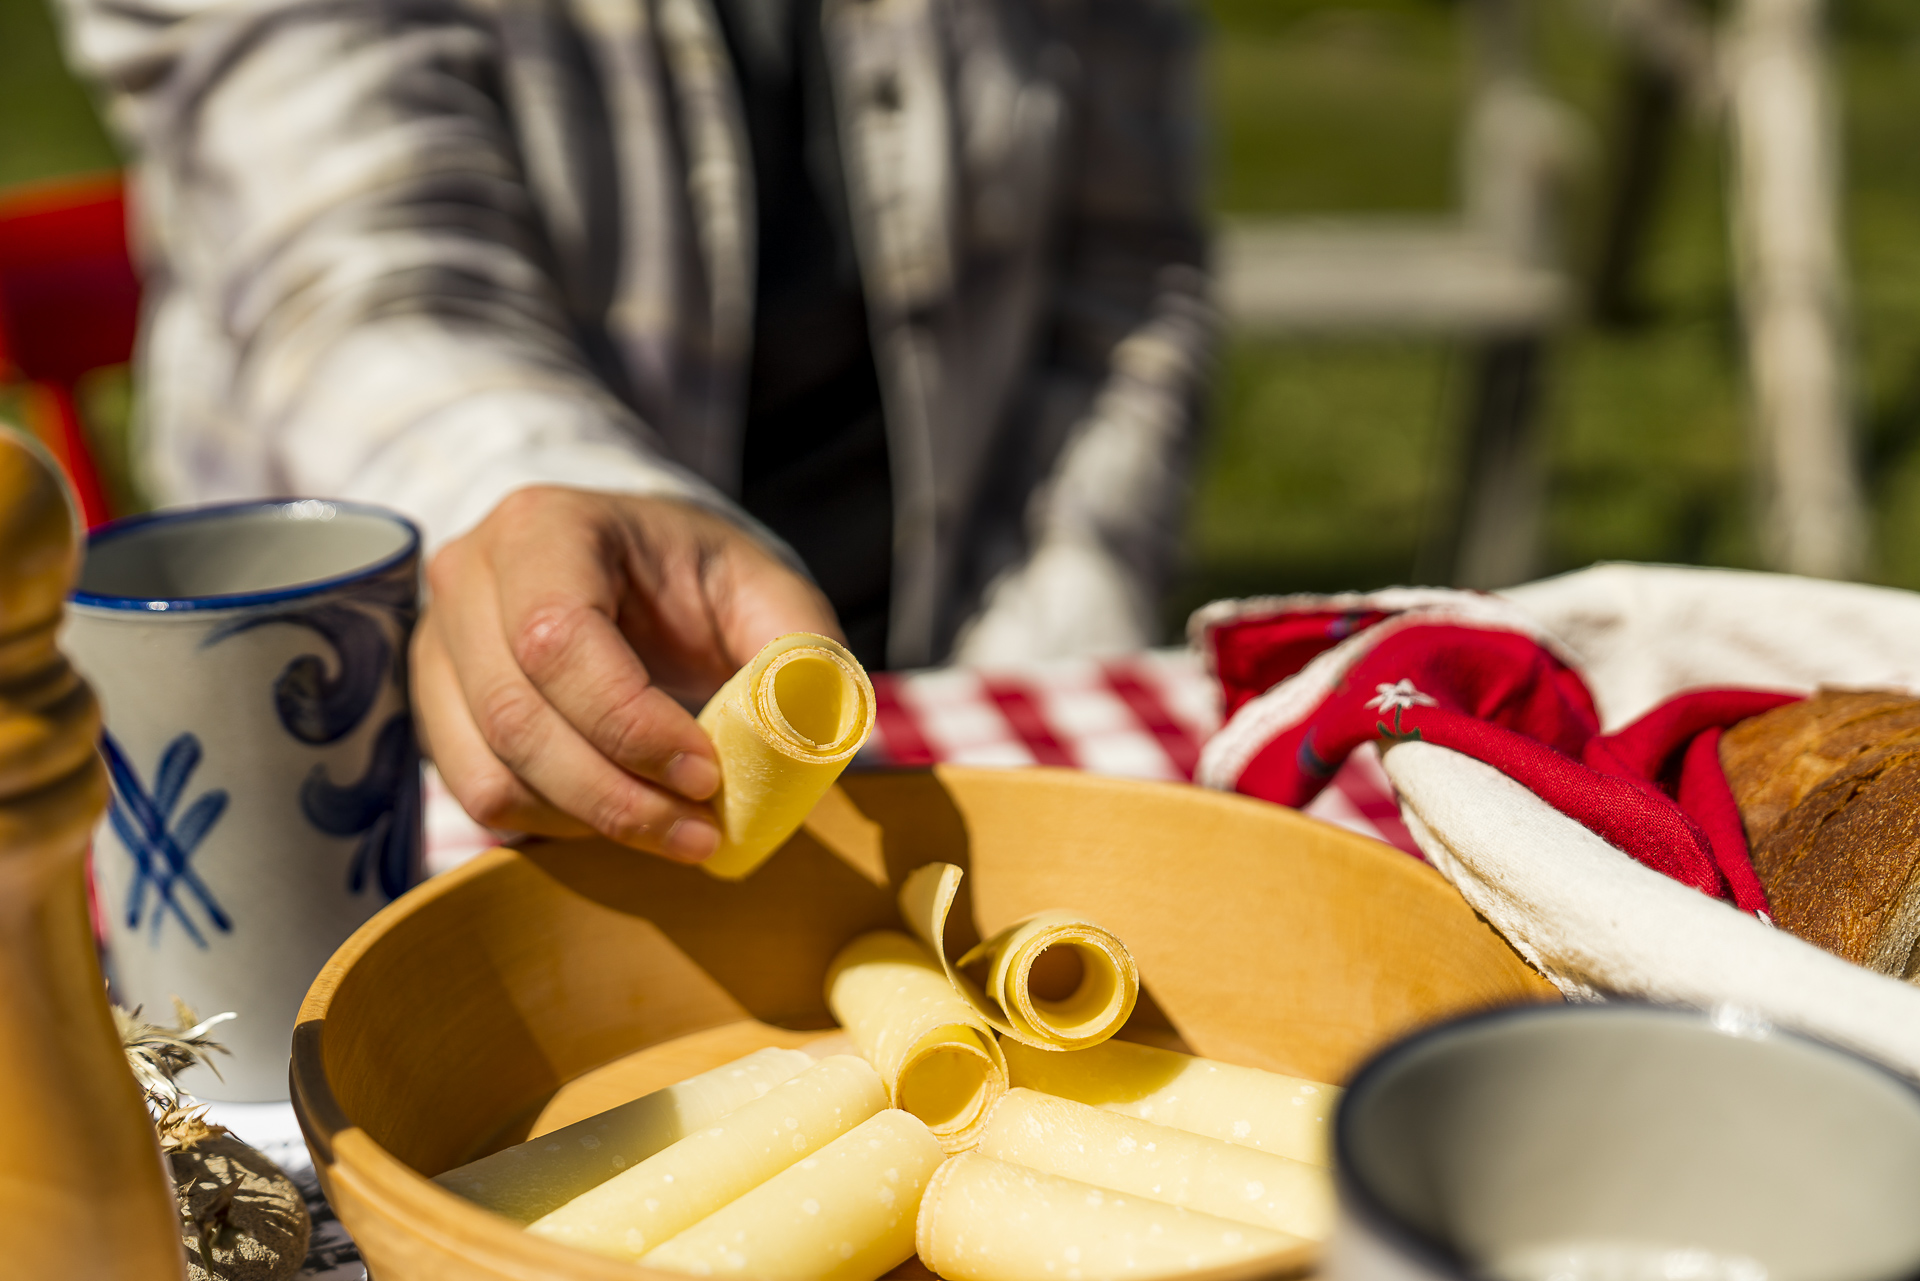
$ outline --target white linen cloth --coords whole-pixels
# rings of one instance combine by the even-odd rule
[[[1489,765],[1431,743],[1401,742],[1382,754],[1405,822],[1424,855],[1511,944],[1574,1001],[1629,997],[1714,1009],[1739,1022],[1776,1023],[1855,1050],[1920,1079],[1920,987],[1857,967],[1645,867]],[[1512,620],[1485,598],[1462,593],[1420,593],[1417,608],[1483,614],[1485,626],[1518,625],[1573,661],[1594,695],[1606,731],[1613,731],[1688,687],[1735,685],[1807,693],[1823,684],[1920,690],[1920,595],[1891,589],[1748,572],[1656,566],[1604,565],[1498,593],[1522,618]],[[1274,724],[1273,708],[1303,701],[1286,697],[1288,683],[1323,677],[1313,665],[1240,710],[1205,751],[1200,776],[1221,753],[1247,755],[1298,718]],[[1213,606],[1209,617],[1226,618],[1232,606]]]

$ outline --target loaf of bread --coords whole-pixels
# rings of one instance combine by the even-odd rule
[[[1821,690],[1810,698],[1743,721],[1722,736],[1720,760],[1739,807],[1756,870],[1766,890],[1776,925],[1837,955],[1887,975],[1912,976],[1920,930],[1920,699],[1894,692]]]

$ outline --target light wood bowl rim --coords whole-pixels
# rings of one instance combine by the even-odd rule
[[[324,1027],[332,1001],[344,977],[368,951],[415,912],[522,857],[516,849],[502,845],[424,883],[371,917],[330,958],[304,999],[290,1050],[291,1101],[317,1170],[385,1206],[389,1215],[407,1220],[417,1235],[501,1278],[566,1276],[583,1281],[686,1281],[685,1276],[599,1256],[538,1238],[444,1189],[385,1150],[346,1116],[327,1081],[323,1044]],[[1178,791],[1184,802],[1259,810],[1351,836],[1356,857],[1375,858],[1388,875],[1443,878],[1427,864],[1381,844],[1376,851],[1365,838],[1292,809],[1252,798],[1188,784],[1101,776],[1070,769],[1027,767],[1019,773],[1050,776],[1052,782],[1079,787]],[[1318,1263],[1322,1247],[1310,1246],[1282,1260],[1232,1266],[1184,1274],[1180,1281],[1251,1281],[1297,1275]],[[1005,776],[1007,769],[939,765],[928,769],[885,772],[956,778]]]

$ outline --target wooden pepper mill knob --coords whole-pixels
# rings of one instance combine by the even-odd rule
[[[101,721],[94,696],[57,649],[56,632],[78,563],[77,530],[62,486],[43,457],[15,433],[0,427],[0,1048],[0,1234],[10,1275],[145,1281],[186,1276],[178,1213],[154,1130],[114,1028],[87,912],[83,865],[91,832],[107,801],[107,783],[96,750]]]

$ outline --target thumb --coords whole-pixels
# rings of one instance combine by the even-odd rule
[[[827,636],[844,644],[846,638],[831,604],[816,585],[757,547],[754,555],[741,558],[724,607],[716,610],[723,648],[730,663],[729,674],[743,665],[770,641],[794,632],[808,632]]]

